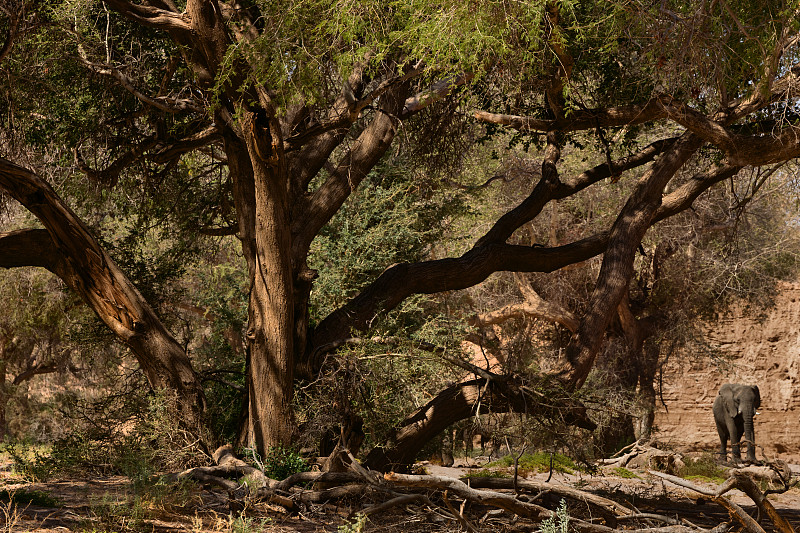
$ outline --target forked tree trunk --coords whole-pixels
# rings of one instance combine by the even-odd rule
[[[633,275],[635,254],[652,222],[661,203],[664,189],[675,174],[702,145],[701,139],[690,133],[684,133],[651,167],[642,177],[612,226],[611,235],[598,278],[587,311],[583,317],[577,333],[573,335],[561,364],[559,378],[569,387],[575,389],[580,388],[587,378],[602,344],[603,336],[628,288]]]

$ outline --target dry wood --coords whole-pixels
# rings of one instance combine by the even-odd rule
[[[732,488],[733,483],[729,483],[732,478],[728,479],[720,491],[713,491],[698,486],[684,479],[657,471],[649,471],[650,474],[664,479],[674,484],[694,491],[709,497],[715,502],[723,506],[731,515],[735,519],[748,531],[752,533],[766,533],[762,527],[739,506],[721,494]]]
[[[534,480],[517,479],[517,488],[521,490],[548,492],[596,506],[606,511],[619,516],[632,516],[635,512],[612,500],[583,491],[564,485],[557,485]],[[513,479],[505,478],[475,477],[468,477],[464,479],[472,488],[479,489],[485,488],[496,489],[514,489]]]
[[[363,477],[357,473],[351,472],[301,472],[292,475],[281,481],[277,482],[272,488],[277,491],[285,491],[289,489],[293,486],[301,483],[314,482],[342,484],[352,482],[363,481]]]
[[[428,475],[408,475],[391,472],[384,475],[385,480],[405,486],[433,488],[451,491],[461,497],[483,504],[502,508],[522,516],[542,520],[550,517],[552,512],[540,506],[520,501],[513,496],[491,491],[484,491],[473,489],[463,482],[457,479],[440,476]]]
[[[404,494],[382,503],[365,508],[359,511],[359,513],[369,516],[370,515],[380,513],[392,508],[400,506],[404,506],[409,504],[416,503],[427,505],[431,507],[436,507],[425,494]]]
[[[278,483],[269,478],[260,470],[248,464],[235,456],[231,445],[227,444],[220,447],[214,452],[212,457],[219,467],[230,469],[247,476],[257,483],[258,487],[272,487]]]
[[[449,500],[448,495],[446,489],[442,496],[442,498],[446,506],[449,511],[458,521],[464,528],[472,533],[477,533],[477,531],[473,525],[463,516],[463,512],[455,509]]]
[[[305,491],[295,495],[296,499],[305,504],[318,504],[342,498],[362,496],[367,492],[368,486],[363,483],[358,485],[348,485],[335,487],[319,491]]]
[[[753,479],[745,472],[741,471],[733,471],[730,479],[734,479],[735,483],[733,488],[738,488],[747,494],[757,506],[762,514],[766,514],[769,517],[776,529],[782,533],[795,533],[794,529],[790,523],[780,515],[772,504],[757,486]]]

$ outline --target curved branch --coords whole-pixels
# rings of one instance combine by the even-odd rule
[[[373,448],[362,463],[370,469],[385,471],[394,468],[402,468],[411,463],[417,454],[429,440],[454,423],[479,413],[494,412],[505,412],[536,413],[542,416],[560,419],[565,423],[594,431],[596,425],[588,418],[585,406],[565,395],[560,395],[557,385],[546,394],[523,385],[516,376],[508,375],[493,379],[479,378],[455,384],[443,390],[396,427],[388,445]]]
[[[119,339],[130,347],[152,387],[159,389],[167,388],[177,394],[184,419],[191,430],[205,439],[208,435],[202,418],[205,402],[202,387],[183,348],[170,334],[144,298],[92,235],[88,228],[44,180],[29,170],[0,157],[0,188],[22,204],[41,221],[50,237],[50,243],[44,240],[41,233],[28,233],[27,239],[39,239],[45,249],[55,253],[61,257],[62,267],[57,262],[53,268],[70,288],[78,293]]]
[[[181,34],[189,38],[191,30],[187,15],[176,12],[170,9],[165,9],[145,4],[137,4],[124,0],[106,0],[107,4],[113,9],[128,18],[136,22],[149,27],[165,30]]]
[[[517,304],[511,304],[494,311],[477,315],[468,320],[469,324],[480,327],[485,327],[490,325],[502,323],[513,318],[532,317],[560,324],[572,332],[576,331],[579,325],[579,320],[574,314],[558,305],[545,300],[534,293],[535,297],[526,295],[525,301]]]
[[[568,132],[590,130],[600,127],[617,127],[635,125],[661,119],[666,117],[666,113],[660,105],[658,99],[653,99],[642,105],[634,105],[584,110],[578,110],[572,113],[567,117],[555,119],[540,119],[515,115],[497,114],[481,110],[474,111],[473,116],[480,121],[507,126],[520,131],[529,132],[542,132],[555,131]]]
[[[181,139],[162,147],[148,155],[149,159],[158,164],[164,164],[174,160],[184,154],[194,150],[222,140],[222,135],[219,129],[216,125],[212,125],[199,132]]]
[[[687,132],[664,154],[656,162],[640,180],[614,222],[596,285],[578,331],[572,338],[565,351],[559,376],[569,387],[580,387],[586,379],[598,352],[606,329],[614,315],[623,295],[627,290],[633,274],[633,259],[644,235],[653,222],[656,212],[661,205],[664,188],[676,173],[702,145],[702,141],[694,135]]]
[[[300,203],[301,207],[296,210],[292,227],[293,239],[293,257],[298,258],[305,257],[312,241],[338,210],[389,148],[397,132],[400,122],[397,117],[404,102],[405,84],[384,95],[382,109],[362,132],[342,158],[327,180],[315,191],[308,200]]]
[[[189,99],[180,99],[163,96],[152,97],[145,94],[138,89],[130,78],[116,67],[95,63],[88,60],[82,52],[81,55],[81,62],[92,71],[99,74],[112,77],[118,81],[123,87],[143,103],[169,113],[178,113],[190,111],[203,114],[204,110],[197,106],[193,100]]]
[[[364,330],[371,319],[379,312],[393,308],[411,294],[430,294],[450,290],[464,289],[479,283],[495,272],[502,271],[537,272],[551,272],[567,265],[587,260],[603,252],[608,242],[609,234],[604,232],[570,244],[553,248],[531,247],[503,244],[488,244],[474,248],[458,258],[452,258],[409,264],[397,264],[387,269],[369,286],[346,305],[332,313],[321,322],[314,332],[314,345],[324,345],[339,339],[349,337],[352,329]],[[315,368],[321,361],[308,362]]]
[[[516,207],[501,217],[487,233],[476,242],[476,247],[489,243],[504,242],[522,225],[534,219],[550,201],[569,197],[597,182],[649,163],[657,156],[665,151],[675,142],[676,137],[658,140],[635,153],[612,162],[611,165],[603,163],[583,172],[574,178],[563,182],[558,181],[557,173],[543,173],[542,177],[528,197]]]
[[[116,186],[122,171],[133,163],[145,152],[157,144],[157,140],[152,138],[135,146],[130,150],[118,158],[110,165],[105,169],[99,170],[92,169],[85,161],[80,153],[79,147],[76,146],[73,151],[75,163],[79,170],[85,174],[91,180],[108,188],[112,188]]]

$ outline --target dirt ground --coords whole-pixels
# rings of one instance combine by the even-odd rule
[[[77,531],[84,532],[224,532],[228,533],[285,532],[336,532],[348,526],[354,526],[356,513],[371,502],[359,500],[312,506],[291,514],[279,507],[260,503],[252,504],[242,512],[238,508],[234,511],[226,493],[196,486],[188,488],[167,487],[162,493],[137,492],[128,479],[120,476],[98,479],[66,479],[44,483],[21,483],[12,473],[9,465],[3,465],[0,474],[0,490],[24,495],[45,494],[57,501],[46,506],[38,502],[13,504],[0,499],[0,532],[32,531],[51,532]],[[719,506],[642,470],[632,470],[637,477],[623,479],[607,469],[594,475],[554,473],[548,483],[566,485],[622,502],[643,512],[652,512],[679,517],[697,525],[712,527],[728,518],[727,513]],[[445,514],[417,507],[374,515],[364,524],[363,531],[460,531],[460,525]],[[479,531],[537,531],[536,525],[517,520],[507,512],[489,512],[473,509],[474,524]],[[800,530],[800,490],[795,488],[783,494],[770,495],[770,500],[783,516]],[[473,463],[447,468],[426,463],[422,465],[429,474],[459,478],[481,465]],[[755,515],[754,505],[744,493],[735,490],[727,495]],[[548,478],[548,473],[539,473],[530,477],[543,481]],[[695,484],[711,488],[714,483],[692,480]],[[570,513],[581,511],[571,506]],[[353,527],[349,531],[361,531]]]

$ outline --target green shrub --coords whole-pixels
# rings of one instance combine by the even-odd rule
[[[58,499],[43,491],[33,491],[21,489],[17,490],[9,489],[2,489],[0,492],[0,502],[10,503],[14,503],[18,505],[33,505],[43,507],[62,507],[63,503]]]
[[[309,466],[303,457],[295,449],[279,447],[270,447],[266,456],[262,459],[255,450],[249,448],[242,451],[249,459],[270,478],[278,480],[283,480],[295,473],[309,471]]]
[[[688,479],[695,479],[700,478],[718,482],[724,481],[727,477],[725,469],[719,466],[715,461],[714,454],[710,453],[706,453],[696,458],[687,458],[683,466],[678,473],[679,476]]]
[[[551,454],[543,452],[537,452],[533,454],[523,454],[518,461],[518,469],[525,470],[536,472],[544,472],[550,470],[551,458]],[[561,454],[552,454],[552,467],[554,471],[564,473],[572,473],[580,468],[570,458]],[[486,465],[488,467],[513,467],[515,458],[511,455],[506,455],[500,459]]]
[[[509,478],[512,476],[505,472],[493,470],[485,469],[481,469],[462,476],[461,475],[461,479],[478,478]]]
[[[367,520],[367,516],[363,513],[359,513],[355,515],[352,521],[346,523],[346,524],[338,526],[337,531],[339,533],[362,533],[366,525]]]
[[[558,508],[553,516],[544,520],[540,524],[540,533],[568,533],[569,516],[567,508],[566,501],[562,499]]]
[[[622,467],[616,467],[613,471],[617,476],[622,478],[629,479],[637,479],[640,477],[634,473],[626,468]]]

